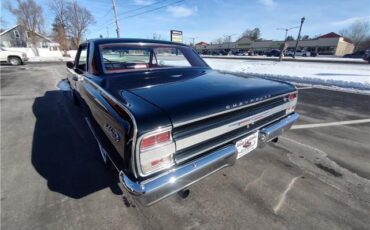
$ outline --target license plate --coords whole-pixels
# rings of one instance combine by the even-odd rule
[[[236,145],[235,143],[238,152],[237,156],[237,160],[238,159],[245,155],[249,153],[257,147],[258,143],[258,132],[256,132],[236,142]]]

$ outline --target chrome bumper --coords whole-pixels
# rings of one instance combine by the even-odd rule
[[[237,155],[237,148],[233,145],[228,145],[207,155],[185,164],[170,170],[154,178],[141,182],[134,182],[121,171],[119,175],[120,180],[125,188],[142,204],[148,206],[153,204],[185,188],[218,171],[235,163]],[[296,120],[298,119],[299,115],[294,113],[260,130],[260,134],[265,136],[264,141],[260,138],[259,142],[267,142],[275,138],[285,130],[289,129]]]
[[[294,113],[284,118],[261,129],[259,133],[259,141],[258,146],[260,147],[264,147],[266,143],[274,139],[280,135],[285,131],[291,128],[291,127],[299,117],[298,113]]]

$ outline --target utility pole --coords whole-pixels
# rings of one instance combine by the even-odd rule
[[[228,37],[228,49],[230,53],[230,45],[232,37],[233,36],[237,34],[232,34],[230,35],[226,35],[224,36]]]
[[[297,39],[294,51],[293,58],[295,58],[296,52],[298,45],[298,44],[300,37],[302,26],[305,20],[305,17],[302,17],[301,19],[301,23]]]
[[[285,28],[277,28],[277,30],[284,30],[285,32],[285,37],[284,41],[285,41],[287,40],[287,36],[288,32],[289,31],[296,28],[299,28],[299,26],[295,26],[297,27]]]
[[[116,10],[115,1],[116,0],[112,0],[112,5],[115,17],[115,21],[116,27],[117,38],[120,38],[120,32],[118,18]]]
[[[109,31],[108,27],[106,27],[107,37],[108,39],[109,37]]]

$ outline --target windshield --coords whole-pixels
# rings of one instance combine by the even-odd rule
[[[143,70],[166,68],[177,68],[208,67],[206,63],[190,48],[185,46],[167,45],[160,44],[156,45],[144,45],[146,46],[129,44],[105,44],[100,47],[103,65],[104,69],[106,73],[112,73]]]

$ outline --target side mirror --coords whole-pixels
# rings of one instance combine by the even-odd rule
[[[71,62],[67,62],[66,64],[67,68],[72,69],[74,68],[74,64]]]

